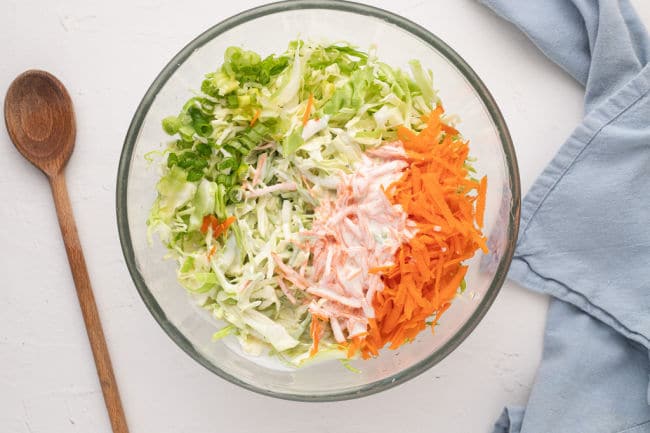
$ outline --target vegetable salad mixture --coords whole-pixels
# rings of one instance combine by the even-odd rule
[[[148,222],[149,234],[156,233],[178,263],[178,280],[202,306],[227,325],[213,335],[215,340],[233,334],[248,354],[275,355],[297,367],[312,359],[374,357],[387,345],[392,349],[413,340],[420,331],[436,324],[457,293],[465,289],[466,261],[479,249],[488,251],[482,229],[487,179],[475,179],[467,144],[445,113],[433,87],[432,74],[414,60],[408,73],[379,61],[373,51],[367,53],[343,43],[326,45],[298,40],[290,43],[286,53],[266,57],[235,47],[226,49],[223,66],[205,76],[200,92],[183,106],[179,115],[163,119],[163,129],[175,138],[165,151],[166,158]]]

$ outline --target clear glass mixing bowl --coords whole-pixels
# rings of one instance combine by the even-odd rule
[[[505,122],[487,88],[461,57],[440,39],[417,24],[384,10],[349,2],[298,0],[272,4],[256,8],[227,19],[204,32],[179,52],[160,73],[146,93],[134,116],[122,150],[117,182],[117,217],[122,248],[132,278],[144,302],[163,329],[188,355],[220,377],[254,391],[282,398],[307,401],[328,401],[359,397],[384,390],[416,376],[440,361],[458,346],[478,324],[494,300],[505,278],[512,256],[518,229],[520,198],[519,178],[514,150]],[[158,241],[149,246],[146,236],[146,218],[156,194],[157,166],[148,164],[144,157],[147,152],[161,148],[168,138],[161,129],[161,119],[176,112],[200,85],[204,74],[220,65],[226,47],[235,45],[264,54],[283,52],[289,41],[298,37],[313,40],[346,41],[366,49],[374,44],[380,59],[394,66],[407,67],[408,59],[418,59],[434,72],[434,80],[447,112],[458,114],[462,120],[459,128],[470,141],[471,154],[479,158],[476,167],[480,175],[487,174],[489,181],[485,218],[490,250],[488,255],[477,254],[470,262],[466,292],[457,298],[436,329],[435,335],[425,330],[414,342],[394,351],[385,350],[377,359],[351,362],[361,373],[352,373],[333,361],[293,370],[259,362],[246,356],[232,344],[211,341],[211,336],[221,326],[212,317],[193,304],[184,289],[176,282],[174,261],[162,260],[166,250]]]

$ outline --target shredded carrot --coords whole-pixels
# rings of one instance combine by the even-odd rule
[[[486,196],[487,182],[487,178],[485,175],[481,180],[479,184],[478,194],[477,198],[476,207],[476,217],[479,227],[483,228],[484,220],[485,202]]]
[[[225,233],[226,233],[230,225],[236,221],[236,217],[232,216],[226,218],[223,222],[219,222],[219,221],[215,215],[210,214],[203,217],[202,225],[200,229],[203,234],[207,234],[208,229],[212,228],[212,236],[216,238]]]
[[[229,227],[231,225],[236,221],[236,217],[232,216],[231,216],[227,218],[226,219],[222,224],[222,227],[224,233]]]
[[[218,224],[218,219],[213,215],[212,214],[204,216],[202,223],[201,229],[200,230],[203,234],[207,234],[208,231],[210,227],[213,227],[215,223]]]
[[[310,93],[302,120],[303,126],[306,125],[309,119],[313,106],[314,100],[313,93]]]
[[[350,358],[359,350],[361,346],[363,341],[362,336],[354,336],[356,337],[352,337],[352,341],[347,345],[348,350],[347,353],[347,357]]]
[[[207,259],[210,260],[215,253],[216,251],[216,245],[212,245],[212,246],[207,255]]]
[[[462,262],[471,258],[478,249],[487,250],[485,238],[482,233],[487,177],[478,182],[471,179],[465,164],[469,151],[468,142],[461,139],[456,129],[442,122],[443,108],[439,106],[423,119],[427,126],[418,133],[401,126],[397,131],[407,154],[409,164],[401,178],[386,188],[385,193],[391,202],[400,205],[416,225],[417,231],[414,237],[400,247],[391,266],[372,269],[368,272],[381,274],[385,289],[375,294],[373,300],[375,318],[370,320],[367,335],[347,343],[348,356],[353,356],[359,349],[364,358],[375,356],[387,343],[392,350],[415,338],[427,325],[427,321],[433,319],[434,325],[449,307],[468,269]]]
[[[200,230],[203,234],[207,234],[208,230],[212,223],[212,218],[215,218],[214,215],[207,215],[203,218],[202,225],[200,229]]]
[[[322,330],[321,324],[320,320],[323,319],[319,316],[313,314],[312,321],[310,327],[310,334],[312,338],[313,342],[312,347],[310,351],[310,357],[313,357],[318,351],[319,343]]]
[[[251,118],[250,125],[251,127],[254,126],[257,121],[258,120],[261,113],[260,109],[256,110],[254,114],[252,120]]]

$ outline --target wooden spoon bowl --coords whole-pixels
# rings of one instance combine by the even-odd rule
[[[23,73],[16,78],[8,90],[5,102],[5,119],[10,137],[13,142],[22,155],[49,176],[54,176],[62,170],[73,151],[76,134],[75,118],[71,98],[62,83],[52,75],[44,71],[31,70]]]

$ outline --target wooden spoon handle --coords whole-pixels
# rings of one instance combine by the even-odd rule
[[[49,178],[55,203],[60,226],[81,309],[94,358],[106,406],[114,433],[128,433],[128,429],[104,335],[96,305],[71,206],[63,173],[61,172]]]

